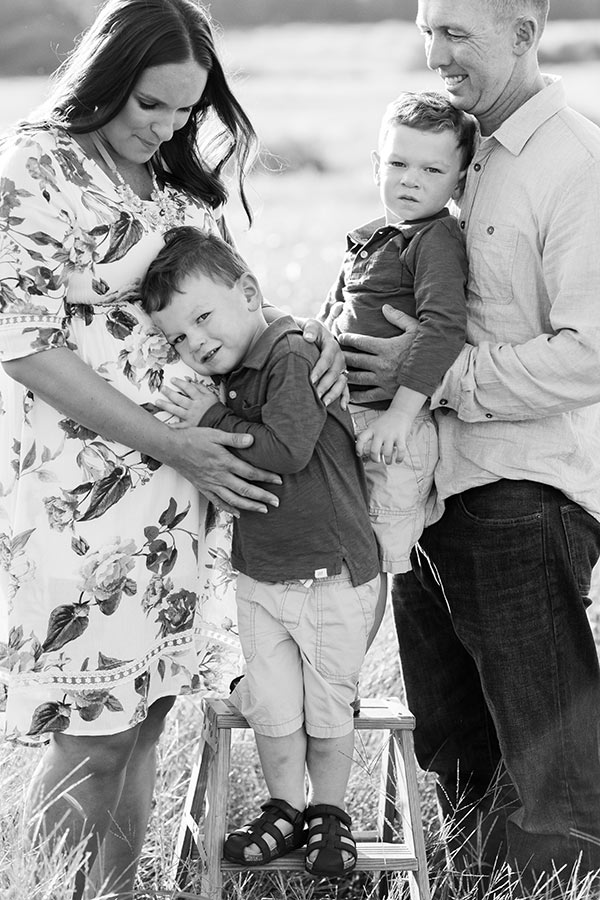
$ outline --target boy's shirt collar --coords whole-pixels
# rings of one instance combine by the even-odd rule
[[[268,325],[258,338],[248,354],[236,371],[243,368],[262,369],[269,358],[276,343],[291,333],[302,333],[302,330],[291,315],[283,315]],[[229,377],[235,373],[230,372],[225,378]]]
[[[434,215],[409,222],[387,223],[384,216],[380,217],[356,228],[347,235],[348,250],[354,246],[364,244],[378,233],[383,237],[386,234],[401,233],[407,238],[411,238],[427,223],[444,218],[450,215],[449,209],[445,207]]]

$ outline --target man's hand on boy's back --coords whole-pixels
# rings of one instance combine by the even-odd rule
[[[343,354],[337,341],[324,325],[316,319],[297,320],[303,329],[303,338],[311,343],[315,343],[321,353],[313,368],[311,375],[311,382],[314,386],[319,396],[327,406],[336,399],[340,398],[342,408],[346,409],[349,398],[346,365]]]

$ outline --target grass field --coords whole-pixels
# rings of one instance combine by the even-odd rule
[[[315,313],[336,273],[348,228],[377,214],[377,193],[372,183],[369,158],[384,105],[401,89],[439,88],[438,78],[423,67],[421,43],[412,26],[392,22],[361,26],[290,26],[229,33],[222,41],[228,70],[237,72],[238,93],[254,121],[266,149],[272,154],[272,173],[258,172],[250,180],[250,199],[256,211],[255,227],[247,232],[238,203],[232,200],[229,218],[240,247],[261,280],[267,296],[283,308],[300,315]],[[162,743],[159,776],[152,825],[141,869],[140,897],[171,896],[170,861],[188,775],[198,735],[198,706],[193,700],[180,700]],[[68,891],[54,867],[37,884],[23,847],[20,811],[24,789],[39,752],[0,745],[0,897],[4,900],[67,900]],[[587,62],[561,62],[578,54],[563,49],[591,41],[592,48],[600,47],[600,22],[556,23],[547,30],[548,70],[564,76],[571,104],[600,123],[600,53],[586,51]],[[365,664],[361,685],[363,695],[388,696],[402,693],[393,625],[389,613]],[[232,817],[241,822],[266,797],[251,739],[246,734],[235,743],[232,778]],[[296,879],[290,882],[231,883],[230,897],[256,899],[347,897],[356,900],[370,895],[370,887],[359,882],[340,894]],[[377,789],[376,745],[361,749],[349,793],[350,808],[358,825],[368,825],[373,816]],[[24,114],[43,97],[46,83],[36,79],[0,80],[0,128]],[[429,847],[436,845],[437,831],[431,777],[422,775],[423,805]],[[437,897],[465,900],[470,896],[464,887],[455,892],[442,878],[438,885]],[[569,900],[593,900],[585,885],[570,893]],[[508,894],[496,893],[496,900],[508,900]]]

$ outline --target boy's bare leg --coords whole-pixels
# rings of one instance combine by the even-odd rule
[[[334,738],[316,738],[309,735],[306,758],[307,766],[311,787],[311,805],[328,804],[345,809],[345,798],[353,756],[354,742],[354,730],[343,736]],[[344,859],[348,862],[352,859],[351,854],[343,852]],[[322,820],[316,818],[311,821],[317,826]],[[318,850],[308,856],[312,862]]]
[[[307,747],[307,737],[303,727],[290,735],[275,737],[254,733],[264,776],[271,797],[284,800],[297,810],[302,811],[306,806],[305,766]],[[285,837],[293,831],[292,824],[284,817],[274,823]],[[245,859],[260,858],[262,854],[256,844],[251,844],[245,851]],[[274,849],[276,845],[271,835],[265,835],[264,839],[269,846]]]

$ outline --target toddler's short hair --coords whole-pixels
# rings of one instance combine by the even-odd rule
[[[179,226],[166,232],[164,236],[164,245],[150,265],[140,287],[141,301],[144,310],[149,313],[159,312],[169,305],[175,293],[179,291],[183,280],[190,275],[201,274],[216,282],[222,283],[229,287],[233,287],[242,275],[249,271],[248,266],[235,250],[221,238],[211,233],[206,233],[193,226]]]
[[[448,97],[438,92],[425,91],[423,92],[404,92],[388,104],[383,116],[379,136],[379,146],[381,147],[391,126],[400,124],[420,130],[437,131],[451,130],[455,133],[461,154],[461,168],[466,169],[473,156],[477,131],[477,124],[474,117],[453,106]]]

